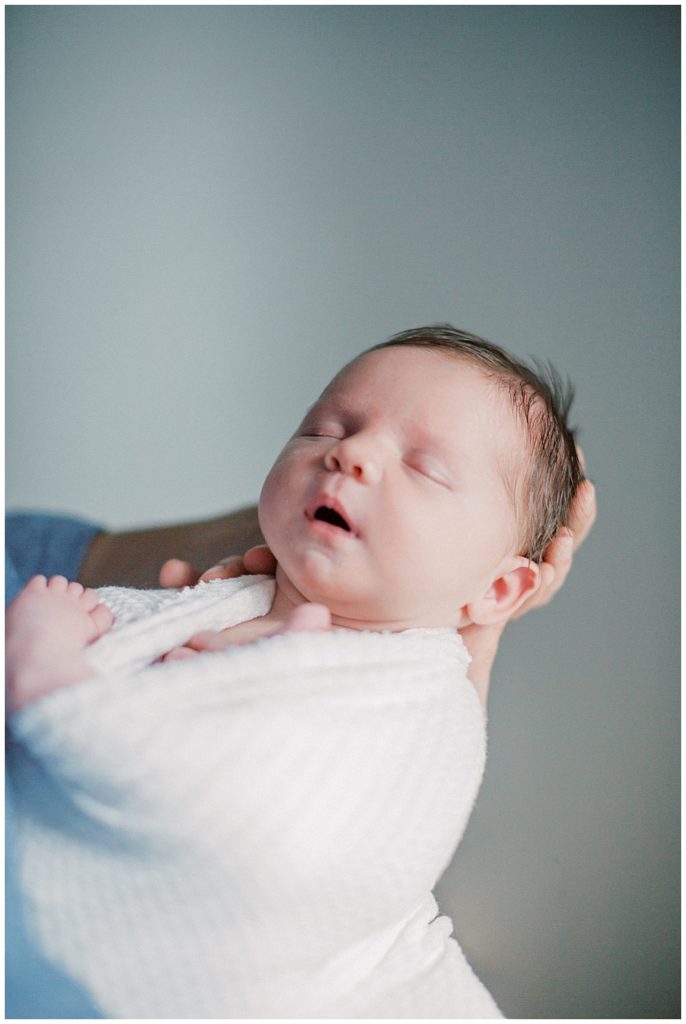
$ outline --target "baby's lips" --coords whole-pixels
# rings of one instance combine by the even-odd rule
[[[305,512],[306,516],[309,520],[315,519],[317,511],[321,508],[325,508],[331,510],[336,513],[343,519],[352,535],[359,536],[359,532],[355,524],[350,517],[343,504],[335,497],[322,492],[309,504]]]

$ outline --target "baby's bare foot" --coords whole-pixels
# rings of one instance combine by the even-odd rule
[[[114,619],[111,611],[100,600],[96,592],[59,576],[47,580],[43,575],[32,578],[10,605],[6,614],[6,684],[8,712],[19,710],[37,698],[55,689],[75,683],[94,674],[84,654],[87,647],[112,627]]]

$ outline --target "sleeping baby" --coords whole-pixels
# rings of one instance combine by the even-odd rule
[[[570,399],[553,373],[540,375],[492,344],[448,325],[407,331],[353,359],[330,383],[278,457],[259,496],[260,527],[277,562],[276,575],[213,581],[180,591],[87,590],[60,577],[32,579],[7,610],[6,668],[11,737],[9,770],[17,801],[19,860],[34,932],[45,953],[87,988],[104,1016],[179,1018],[472,1018],[500,1016],[498,1008],[465,959],[431,893],[461,838],[480,784],[485,761],[485,712],[470,678],[460,627],[505,621],[537,589],[543,551],[565,521],[582,473],[567,417]]]

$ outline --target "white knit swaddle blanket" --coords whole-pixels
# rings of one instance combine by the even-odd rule
[[[116,628],[91,649],[98,676],[35,702],[11,720],[10,773],[16,794],[20,869],[35,932],[45,953],[85,986],[106,1016],[176,1018],[497,1018],[499,1010],[469,967],[430,893],[462,835],[481,780],[485,755],[485,718],[466,671],[469,658],[458,635],[447,631],[293,633],[182,661],[150,665],[157,656],[203,628],[219,628],[266,613],[273,599],[273,580],[246,576],[173,593],[106,588],[101,594],[117,615]]]

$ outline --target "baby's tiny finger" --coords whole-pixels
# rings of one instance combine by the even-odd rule
[[[303,603],[295,608],[291,613],[286,623],[285,631],[314,631],[329,630],[331,626],[331,612],[325,605],[311,603]]]
[[[160,659],[163,662],[186,659],[190,657],[196,657],[198,652],[182,646],[174,648],[166,654]]]
[[[186,647],[195,651],[204,651],[223,650],[226,646],[226,642],[219,631],[207,630],[198,633],[191,637],[186,643]]]

